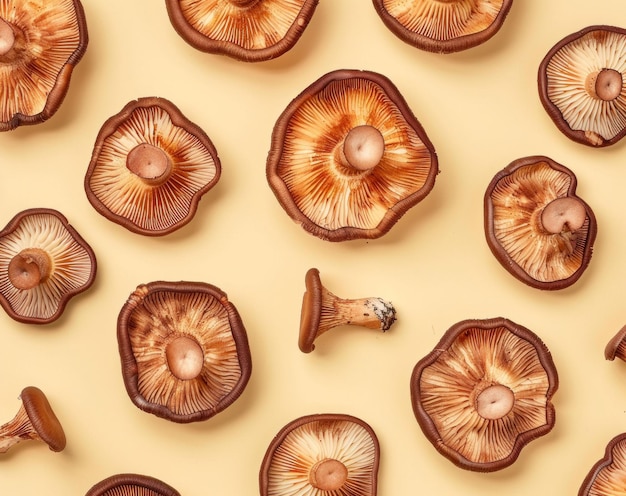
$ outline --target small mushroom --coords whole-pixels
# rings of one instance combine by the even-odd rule
[[[79,0],[47,0],[43,2],[0,2],[0,88],[0,131],[12,130],[21,125],[29,125],[44,122],[58,110],[67,93],[73,69],[85,53],[88,42],[87,27],[83,8]]]
[[[47,444],[52,451],[59,452],[65,448],[66,444],[65,433],[46,396],[38,387],[28,386],[22,390],[20,397],[22,404],[14,418],[0,427],[0,453],[5,453],[14,446],[22,441],[31,440],[41,441]]]
[[[101,128],[96,140],[84,183],[85,190],[89,201],[100,214],[133,232],[149,236],[157,236],[169,234],[190,222],[196,212],[199,201],[219,180],[221,172],[221,164],[213,143],[203,130],[187,119],[173,103],[163,98],[147,97],[130,102],[117,114],[108,119]]]
[[[237,311],[224,292],[212,285],[198,282],[171,282],[158,281],[138,286],[125,303],[118,317],[118,340],[124,383],[131,400],[139,409],[174,422],[186,423],[208,419],[232,404],[243,392],[251,374],[251,357],[245,328]]]
[[[343,414],[317,414],[298,418],[282,428],[272,441],[264,457],[260,472],[260,496],[277,496],[303,494],[321,496],[347,495],[354,496],[375,496],[377,492],[377,479],[380,453],[378,439],[370,426],[358,418]]]
[[[605,348],[605,359],[612,361],[616,358],[626,361],[626,324],[615,334],[607,344]]]
[[[420,426],[427,438],[441,454],[463,469],[484,472],[500,470],[512,464],[518,457],[522,448],[531,441],[548,433],[554,427],[555,413],[551,400],[558,387],[558,376],[549,350],[533,332],[504,318],[461,321],[450,328],[432,351],[418,362],[413,371],[410,384],[413,411]]]
[[[604,457],[597,461],[586,476],[578,492],[578,496],[612,496],[623,494],[624,490],[624,481],[626,478],[626,433],[622,433],[610,440],[606,447]]]
[[[93,486],[88,490],[85,496],[180,496],[179,492],[171,486],[160,480],[150,476],[128,473],[113,475],[104,479]]]
[[[562,39],[546,54],[539,67],[538,76],[539,95],[544,108],[559,130],[573,141],[594,147],[611,146],[626,135],[626,89],[624,83],[624,74],[626,74],[626,29],[611,26],[597,25],[585,28]]]
[[[557,290],[570,286],[578,280],[589,264],[597,229],[595,217],[590,207],[576,195],[576,176],[567,168],[546,157],[534,156],[515,160],[493,177],[484,196],[485,212],[485,232],[488,245],[498,261],[514,276],[531,287],[548,290]]]
[[[344,299],[338,297],[326,289],[322,284],[318,269],[312,268],[307,271],[305,278],[306,290],[303,296],[298,344],[300,349],[304,353],[309,353],[315,349],[314,343],[317,338],[329,330],[339,326],[348,325],[359,326],[386,332],[396,320],[396,311],[391,303],[377,297],[372,297],[353,299]]]
[[[62,214],[55,210],[42,208],[24,210],[16,215],[0,233],[0,303],[11,318],[20,322],[35,324],[44,324],[52,322],[60,317],[68,301],[75,295],[88,289],[93,283],[96,273],[96,259],[92,249]]]
[[[327,74],[308,87],[288,105],[275,124],[267,164],[267,179],[278,201],[290,217],[310,233],[324,240],[341,241],[359,238],[377,238],[384,234],[412,207],[422,200],[433,188],[438,169],[438,162],[434,148],[423,129],[394,85],[385,77],[376,73],[354,70],[338,70]]]
[[[490,39],[500,30],[514,0],[417,0],[409,2],[402,0],[373,0],[375,9],[385,25],[399,38],[405,42],[420,49],[437,53],[450,53],[465,50],[479,45]]]
[[[210,0],[201,1],[187,0],[166,0],[166,6],[171,23],[179,35],[194,48],[204,52],[225,55],[241,61],[254,62],[264,61],[276,58],[290,50],[300,38],[312,17],[319,0],[226,0],[222,1]]]

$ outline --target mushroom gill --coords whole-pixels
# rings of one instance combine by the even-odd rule
[[[267,163],[267,176],[269,184],[284,210],[308,232],[323,239],[333,241],[380,237],[390,229],[406,211],[424,198],[433,188],[438,169],[436,154],[423,129],[394,85],[385,76],[365,71],[339,70],[327,74],[311,85],[289,104],[276,122]]]
[[[626,29],[610,26],[590,26],[562,39],[546,54],[539,67],[538,81],[540,98],[545,110],[557,126],[566,136],[575,141],[589,146],[598,147],[607,146],[618,142],[626,133],[626,89],[624,83],[624,76],[626,72]]]
[[[549,351],[537,336],[529,330],[506,319],[462,320],[447,331],[432,352],[418,362],[411,377],[411,395],[414,413],[425,435],[437,450],[461,468],[476,471],[495,471],[510,465],[517,459],[522,448],[530,441],[549,432],[554,425],[555,415],[551,399],[558,386],[558,377]]]
[[[124,473],[110,476],[97,483],[88,490],[85,496],[180,496],[180,493],[172,487],[159,479],[149,476],[138,474]]]
[[[313,496],[337,495],[364,496],[375,496],[377,492],[377,477],[379,461],[379,445],[375,434],[371,427],[360,419],[345,414],[317,414],[298,418],[285,426],[273,439],[264,457],[259,475],[261,496],[294,496],[306,494]]]
[[[131,400],[142,410],[173,421],[183,423],[207,419],[226,408],[240,396],[248,381],[251,369],[251,361],[245,328],[235,308],[224,293],[214,286],[204,283],[180,282],[171,283],[158,281],[139,286],[130,296],[118,316],[118,338],[124,382]]]
[[[35,124],[45,121],[57,111],[66,95],[74,67],[81,59],[87,48],[88,36],[84,10],[79,0],[33,0],[26,2],[0,2],[0,131],[7,131],[24,124]]]
[[[174,104],[164,98],[150,97],[130,102],[117,114],[107,120],[98,134],[85,180],[85,190],[92,205],[102,215],[136,233],[154,236],[168,234],[188,223],[193,217],[202,196],[216,184],[221,175],[221,166],[215,147],[205,132],[186,118]]]
[[[603,458],[597,461],[586,476],[578,492],[578,496],[613,496],[624,493],[624,482],[626,479],[626,434],[623,433],[616,436],[607,444]]]

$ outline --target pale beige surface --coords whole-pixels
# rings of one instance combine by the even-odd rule
[[[163,1],[84,0],[91,43],[75,72],[67,99],[49,122],[0,135],[0,225],[4,225],[20,210],[37,206],[62,211],[97,253],[99,271],[93,288],[72,300],[58,322],[44,327],[20,324],[0,312],[0,423],[16,414],[20,389],[33,384],[46,391],[67,432],[67,450],[55,454],[39,443],[23,443],[0,458],[0,495],[81,495],[102,478],[124,471],[156,476],[188,496],[208,494],[242,496],[258,494],[258,471],[268,443],[284,424],[302,415],[326,412],[355,414],[373,427],[381,444],[379,495],[573,495],[609,440],[626,429],[626,364],[603,359],[604,345],[626,321],[623,300],[626,241],[624,223],[626,175],[624,143],[596,150],[570,141],[558,131],[540,105],[536,84],[537,67],[547,50],[562,37],[591,24],[613,24],[625,18],[623,0],[516,0],[502,31],[482,47],[443,57],[407,46],[387,30],[368,0],[323,0],[298,45],[276,61],[250,64],[193,50],[172,29]],[[303,88],[328,71],[343,68],[368,69],[387,75],[401,91],[437,149],[441,171],[431,195],[407,213],[386,236],[369,242],[327,243],[306,233],[286,216],[266,183],[265,164],[273,124],[282,110]],[[558,420],[553,431],[525,447],[515,465],[490,475],[463,471],[441,456],[424,437],[411,411],[408,384],[413,365],[433,348],[445,330],[461,319],[504,316],[538,333],[552,352],[561,379],[554,401]],[[160,279],[206,281],[223,289],[238,308],[248,331],[253,361],[253,373],[246,391],[231,407],[209,421],[181,426],[142,412],[131,403],[122,383],[116,337],[116,316],[127,297],[138,284]],[[193,222],[168,237],[149,238],[134,234],[100,216],[87,201],[82,182],[101,123],[134,98],[154,95],[168,98],[210,135],[222,159],[223,175],[218,185],[203,198]],[[591,264],[581,279],[570,289],[549,293],[526,287],[502,268],[489,251],[483,233],[483,193],[493,175],[517,157],[544,154],[574,170],[579,180],[578,193],[595,210],[599,231]],[[343,297],[381,296],[395,303],[399,319],[387,334],[356,328],[336,329],[322,338],[313,354],[304,355],[297,349],[297,332],[305,271],[316,266],[329,289]]]

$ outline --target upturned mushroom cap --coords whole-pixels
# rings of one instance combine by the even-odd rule
[[[50,118],[59,108],[67,93],[73,69],[85,53],[88,43],[87,27],[83,7],[79,0],[42,0],[25,2],[0,2],[0,91],[0,131],[12,130],[18,126],[41,123]]]
[[[317,338],[329,330],[342,325],[352,325],[387,331],[396,320],[396,311],[392,304],[378,297],[371,297],[355,299],[340,299],[322,285],[318,268],[311,268],[306,272],[305,281],[306,289],[303,297],[298,342],[300,350],[305,353],[309,353],[315,349],[314,343]]]
[[[41,208],[24,210],[16,215],[0,233],[0,303],[11,318],[20,322],[35,324],[45,324],[60,318],[68,301],[74,296],[88,289],[93,283],[96,273],[96,260],[94,252],[63,215],[56,210]]]
[[[422,50],[439,53],[450,53],[465,50],[481,44],[493,37],[501,28],[513,2],[508,0],[417,0],[410,2],[399,0],[373,0],[374,6],[385,25],[398,37],[405,42]]]
[[[618,358],[626,362],[626,324],[616,333],[606,345],[604,354],[606,359],[611,361]]]
[[[107,120],[98,134],[84,182],[85,191],[90,202],[101,215],[133,232],[149,236],[159,236],[169,234],[190,222],[197,210],[199,201],[219,180],[221,173],[221,164],[213,143],[203,130],[187,119],[173,103],[163,98],[147,97],[130,102],[117,114]]]
[[[180,36],[189,44],[200,51],[225,55],[238,60],[248,62],[258,62],[276,58],[290,50],[300,38],[312,17],[319,0],[232,0],[220,1],[212,0],[201,2],[190,0],[166,0],[166,6],[171,23]]]
[[[624,489],[624,481],[626,477],[626,433],[622,433],[614,437],[606,446],[604,457],[596,462],[584,479],[577,496],[614,496],[623,493]]]
[[[45,394],[38,388],[30,385],[22,390],[20,397],[22,404],[16,416],[10,421],[0,426],[0,453],[5,453],[15,445],[26,440],[38,440],[46,443],[51,451],[60,452],[66,447],[66,439],[64,431]]]
[[[377,492],[377,481],[380,453],[379,445],[376,435],[370,426],[358,418],[343,414],[317,414],[298,418],[282,428],[272,441],[263,459],[259,477],[261,496],[280,496],[288,494],[314,494],[319,496],[343,494],[353,496],[375,496]]]
[[[104,479],[93,486],[88,490],[85,496],[180,496],[180,493],[172,487],[159,479],[150,476],[128,473],[123,474],[117,474]]]
[[[498,261],[514,276],[531,287],[547,290],[562,289],[575,284],[589,264],[597,230],[596,219],[590,207],[576,195],[576,177],[572,171],[547,157],[534,156],[517,159],[493,177],[485,193],[485,231],[487,243]]]
[[[280,204],[290,217],[310,233],[324,240],[339,241],[361,238],[377,238],[384,234],[412,207],[422,200],[433,188],[438,170],[438,161],[433,145],[395,86],[386,77],[373,72],[353,70],[338,70],[325,75],[308,87],[288,105],[275,124],[266,168],[268,182]]]
[[[413,371],[410,384],[412,405],[417,420],[427,438],[439,452],[461,468],[483,472],[500,470],[512,464],[518,457],[523,447],[531,441],[548,433],[554,427],[555,413],[551,400],[558,387],[558,375],[549,350],[533,332],[504,318],[461,321],[450,328],[432,351],[418,362]]]
[[[251,357],[245,328],[237,311],[224,292],[210,284],[195,282],[171,282],[157,281],[139,286],[130,296],[118,316],[118,341],[124,382],[131,401],[142,410],[177,423],[186,423],[208,419],[232,404],[243,392],[251,374]]]
[[[593,147],[602,147],[611,145],[622,139],[626,133],[626,121],[624,109],[626,105],[626,90],[623,77],[626,73],[626,29],[611,26],[598,25],[588,27],[562,39],[546,54],[539,67],[538,76],[539,95],[544,108],[559,130],[572,140]]]

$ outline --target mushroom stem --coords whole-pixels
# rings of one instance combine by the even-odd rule
[[[483,418],[489,420],[497,420],[507,415],[513,408],[515,401],[514,393],[506,386],[499,384],[494,384],[485,388],[476,396],[475,403],[475,407],[478,414]]]
[[[604,101],[611,101],[616,99],[621,94],[623,87],[623,78],[622,74],[614,69],[605,68],[597,72],[589,75],[586,82],[586,87],[588,92],[591,96],[596,97]]]
[[[367,171],[377,166],[382,158],[384,153],[385,147],[384,139],[380,131],[376,128],[370,125],[362,125],[352,128],[347,134],[342,147],[342,162],[360,171]]]
[[[541,213],[541,224],[544,230],[552,234],[559,234],[565,231],[574,232],[580,229],[584,224],[587,217],[586,209],[584,204],[579,198],[567,196],[554,199],[544,207]]]
[[[9,264],[8,271],[9,280],[14,287],[21,290],[26,290],[34,288],[44,281],[50,276],[52,268],[51,260],[48,254],[43,250],[39,248],[28,248],[21,251],[13,257]]]
[[[341,461],[334,459],[328,458],[317,462],[311,469],[309,475],[309,481],[312,486],[322,491],[337,491],[344,485],[348,477],[348,471],[345,465]]]
[[[126,164],[129,170],[149,184],[158,185],[163,183],[168,178],[172,168],[172,162],[166,153],[159,147],[146,143],[141,143],[133,148],[128,154]]]
[[[241,8],[247,8],[252,6],[257,3],[258,3],[259,0],[230,0],[230,3],[235,6]]]
[[[5,453],[15,445],[24,440],[29,440],[40,439],[32,425],[23,404],[14,418],[0,427],[0,453]]]
[[[0,18],[0,56],[4,55],[11,51],[15,43],[15,33],[11,24],[4,20],[5,19]]]
[[[178,336],[167,345],[165,353],[168,367],[174,376],[181,380],[189,380],[194,379],[199,376],[204,365],[204,353],[202,348],[198,342],[193,338],[188,336]]]

